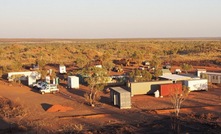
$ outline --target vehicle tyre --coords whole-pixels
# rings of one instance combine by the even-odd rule
[[[46,93],[45,92],[41,92],[42,95]]]

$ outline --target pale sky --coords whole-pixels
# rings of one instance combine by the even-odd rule
[[[158,38],[181,37],[221,37],[221,0],[0,0],[0,38]]]

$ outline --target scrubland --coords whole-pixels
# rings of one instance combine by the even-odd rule
[[[90,89],[85,85],[80,85],[80,89],[68,89],[65,79],[61,80],[59,85],[60,93],[54,94],[41,95],[36,89],[17,83],[11,83],[4,79],[0,79],[0,133],[83,133],[87,134],[114,133],[176,133],[219,133],[221,129],[220,119],[221,121],[220,110],[221,98],[220,85],[209,85],[209,91],[195,92],[190,93],[181,110],[181,114],[177,121],[173,122],[171,114],[173,108],[169,97],[157,98],[147,95],[136,96],[132,97],[132,109],[121,110],[110,103],[108,92],[100,92],[100,98],[95,107],[89,106],[85,101],[85,95]],[[6,74],[11,71],[16,71],[29,70],[30,66],[38,61],[40,67],[46,66],[52,68],[57,72],[59,63],[67,66],[67,72],[82,69],[86,65],[92,61],[100,60],[106,68],[115,66],[116,60],[127,59],[134,63],[133,66],[124,67],[127,71],[140,65],[142,61],[152,61],[156,58],[161,60],[162,64],[169,63],[173,66],[177,67],[184,63],[192,65],[195,67],[210,68],[215,70],[221,71],[221,39],[210,39],[205,39],[92,39],[74,39],[14,39],[0,39],[0,75]],[[179,131],[173,129],[173,126],[178,124]]]
[[[15,40],[3,39],[0,42],[0,66],[7,66],[9,70],[14,67],[20,70],[22,65],[30,64],[35,63],[35,61],[39,59],[43,59],[48,64],[71,64],[77,61],[82,61],[87,62],[91,60],[96,56],[101,56],[107,53],[109,62],[116,59],[127,58],[138,58],[141,60],[151,60],[155,55],[159,57],[166,62],[171,62],[175,64],[185,62],[190,62],[193,64],[198,64],[201,62],[204,64],[220,65],[221,49],[221,40],[217,39],[185,39],[187,40],[175,39],[171,40],[167,39],[116,39],[107,40],[109,39],[97,40],[46,40],[29,39],[24,40],[20,39]]]

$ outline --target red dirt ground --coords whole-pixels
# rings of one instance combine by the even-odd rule
[[[73,108],[60,105],[57,104],[50,107],[50,108],[45,111],[49,112],[65,112],[71,110],[73,110]]]
[[[72,132],[69,127],[71,125],[79,124],[83,126],[83,132],[101,133],[157,133],[160,129],[170,133],[168,124],[170,124],[170,113],[172,110],[172,105],[169,97],[160,98],[156,98],[152,96],[144,95],[132,97],[132,109],[122,110],[111,105],[109,98],[109,93],[101,93],[101,99],[94,108],[91,107],[86,104],[84,98],[84,93],[89,89],[81,84],[80,89],[66,89],[65,82],[60,85],[59,88],[61,92],[57,94],[48,94],[42,95],[36,90],[29,87],[16,84],[12,84],[2,80],[0,80],[0,96],[3,96],[21,104],[27,112],[26,116],[13,119],[8,119],[2,118],[0,128],[0,133],[5,133],[10,128],[8,124],[14,123],[27,126],[31,129],[33,133],[43,133]],[[191,92],[182,105],[181,114],[189,114],[193,113],[194,115],[203,114],[207,115],[211,113],[215,119],[205,123],[210,124],[211,122],[220,124],[217,128],[210,129],[215,125],[210,126],[210,125],[199,124],[200,121],[194,122],[190,122],[182,124],[182,133],[189,132],[220,132],[221,125],[220,120],[221,118],[221,87],[217,85],[216,88],[211,88],[208,92],[204,91],[196,92]],[[201,129],[196,129],[186,124],[196,125]],[[220,71],[220,68],[215,71]],[[207,68],[213,70],[214,68]]]

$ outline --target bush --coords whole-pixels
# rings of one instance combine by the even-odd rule
[[[63,128],[60,130],[64,133],[68,133],[72,134],[73,133],[77,133],[77,134],[82,132],[84,127],[84,125],[80,124],[68,124],[61,127]]]
[[[6,98],[0,96],[0,115],[4,117],[11,118],[13,118],[19,116],[24,116],[26,112],[25,111],[21,105]]]

